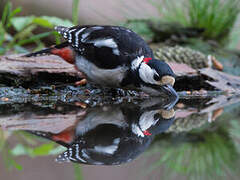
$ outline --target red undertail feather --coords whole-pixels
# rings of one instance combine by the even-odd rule
[[[63,47],[65,48],[57,49],[55,48],[51,50],[51,54],[53,54],[59,56],[69,63],[72,64],[74,64],[74,54],[73,50],[69,47]]]
[[[74,135],[74,131],[72,130],[67,130],[65,131],[64,131],[58,134],[52,136],[52,140],[57,141],[61,141],[67,143],[71,143],[73,141]]]

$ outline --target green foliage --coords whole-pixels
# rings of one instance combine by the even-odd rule
[[[15,132],[14,135],[18,138],[19,142],[15,147],[11,148],[9,146],[7,140],[3,137],[5,137],[4,133],[5,132],[0,129],[0,152],[6,167],[10,170],[10,169],[14,168],[18,170],[22,170],[23,168],[21,165],[16,162],[15,158],[18,156],[28,156],[33,158],[35,157],[48,156],[53,155],[55,156],[62,153],[67,150],[66,149],[66,148],[57,144],[53,142],[47,142],[47,144],[43,139],[23,131]],[[82,170],[80,165],[74,163],[73,166],[75,178],[75,180],[83,180],[83,175]],[[38,144],[42,141],[46,143]]]
[[[33,43],[36,45],[36,49],[41,49],[44,45],[41,40],[51,35],[55,36],[56,43],[60,43],[60,36],[54,31],[52,31],[53,27],[60,25],[69,27],[75,25],[70,21],[61,19],[56,17],[44,16],[26,16],[16,17],[17,13],[21,12],[21,8],[19,7],[15,9],[12,8],[12,3],[8,1],[5,5],[2,15],[2,18],[0,24],[0,55],[5,53],[11,50],[14,50],[19,53],[25,53],[28,51],[22,47],[28,43]],[[73,20],[76,25],[78,18],[78,6],[79,0],[73,0]],[[39,27],[44,28],[48,31],[35,35],[34,32]],[[10,29],[14,29],[15,31],[14,35],[10,34],[9,31]],[[51,31],[48,30],[51,29]]]
[[[239,0],[226,0],[228,1],[222,0],[181,0],[177,1],[173,0],[165,0],[160,3],[153,3],[158,9],[162,16],[162,19],[168,22],[176,22],[188,27],[204,28],[205,30],[203,37],[206,39],[212,39],[218,41],[223,41],[227,38],[233,27],[240,10],[239,5]]]
[[[1,152],[2,158],[3,156],[3,160],[5,164],[5,166],[9,169],[10,169],[14,168],[20,171],[24,168],[23,167],[15,161],[15,160],[13,156],[10,152],[11,151],[6,151],[5,149]]]
[[[240,154],[240,124],[239,120],[232,120],[230,123],[231,127],[230,125],[230,134],[232,138],[233,140],[234,138],[234,141],[236,148]]]
[[[170,144],[166,142],[165,143],[155,144],[151,150],[150,154],[154,153],[156,158],[156,152],[160,153],[159,161],[158,160],[150,166],[149,172],[163,166],[167,168],[167,174],[174,174],[173,172],[181,174],[186,176],[190,179],[217,179],[221,178],[225,179],[228,173],[234,176],[237,163],[237,152],[232,141],[227,137],[225,133],[219,132],[202,132],[203,136],[200,137],[204,139],[199,142],[185,142],[178,144]]]
[[[74,25],[77,25],[78,23],[78,10],[79,0],[73,0],[72,7],[72,21]]]
[[[8,143],[6,141],[7,136],[8,132],[6,132],[0,129],[0,148],[1,156],[5,165],[8,169],[10,169],[14,168],[18,170],[22,170],[22,166],[17,163],[14,158],[10,151]]]
[[[159,136],[157,139],[145,154],[150,156],[154,155],[156,161],[149,166],[148,173],[161,167],[164,169],[164,175],[169,176],[181,175],[185,176],[189,179],[228,179],[230,175],[232,179],[238,179],[239,175],[238,167],[240,163],[238,157],[240,154],[240,132],[239,103],[232,105],[224,108],[224,112],[215,122],[204,128],[193,130],[187,133],[170,136],[171,135]]]
[[[55,143],[46,143],[36,147],[30,147],[29,145],[25,146],[23,144],[19,144],[17,145],[12,149],[11,150],[11,154],[14,156],[27,155],[31,157],[45,156],[48,155],[54,155],[58,154],[62,152],[66,149],[61,146],[55,146]]]
[[[34,158],[34,157],[47,156],[53,155],[55,156],[59,154],[64,152],[66,149],[65,147],[55,144],[57,143],[51,142],[45,142],[41,143],[42,139],[30,134],[23,131],[15,132],[14,135],[18,140],[19,142],[15,147],[11,148],[9,146],[8,141],[6,138],[7,136],[3,133],[8,133],[1,130],[0,131],[0,152],[6,167],[9,169],[16,168],[14,169],[22,170],[22,166],[16,162],[15,157],[24,155],[27,156]]]
[[[4,138],[5,140],[4,135],[4,131],[0,129],[0,151],[4,146],[5,142]]]
[[[153,33],[146,22],[146,20],[142,20],[135,19],[131,20],[128,20],[126,23],[122,24],[121,25],[132,30],[138,34],[140,34],[146,41],[150,41],[153,37],[154,34]]]
[[[45,16],[35,17],[37,16],[27,16],[25,17],[15,17],[11,19],[11,22],[13,26],[18,32],[22,31],[27,27],[31,26],[32,25],[37,25],[42,27],[51,28],[51,29],[55,27],[53,26],[57,26],[60,25],[69,27],[74,25],[68,20],[63,20],[59,18],[55,17]]]
[[[74,168],[75,180],[83,180],[83,176],[81,166],[79,164],[75,164],[74,162],[73,166]]]
[[[227,45],[228,49],[236,49],[238,46],[240,39],[240,35],[239,37],[240,32],[239,25],[240,24],[236,23],[231,32],[229,36],[229,43]]]

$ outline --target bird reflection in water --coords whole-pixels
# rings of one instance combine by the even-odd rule
[[[84,116],[80,116],[76,123],[57,134],[49,133],[51,132],[35,131],[29,131],[33,134],[44,137],[64,146],[68,148],[66,151],[58,156],[56,160],[59,162],[72,162],[96,165],[116,165],[132,161],[134,159],[146,150],[152,141],[155,135],[165,132],[171,125],[174,121],[174,117],[175,113],[172,107],[173,107],[176,102],[175,101],[165,102],[161,99],[155,98],[146,101],[137,105],[128,103],[127,104],[90,108]]]

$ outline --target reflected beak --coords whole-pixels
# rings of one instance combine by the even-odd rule
[[[171,97],[179,98],[178,97],[178,95],[174,88],[170,85],[163,85],[162,88],[165,93]]]
[[[177,93],[174,88],[170,85],[163,85],[162,88],[163,92],[167,94],[171,100],[171,104],[173,104],[173,106],[176,104],[179,99],[179,97]],[[169,109],[172,107],[168,107]]]

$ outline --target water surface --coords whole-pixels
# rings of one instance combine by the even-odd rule
[[[1,154],[0,159],[1,179],[10,179],[93,179],[176,179],[238,179],[239,175],[240,135],[239,102],[239,96],[228,96],[211,93],[207,97],[181,97],[175,106],[171,100],[160,98],[145,98],[141,100],[123,100],[117,103],[112,103],[88,106],[76,101],[65,103],[61,101],[50,102],[45,100],[37,102],[0,103],[0,119],[1,133],[0,148]]]

